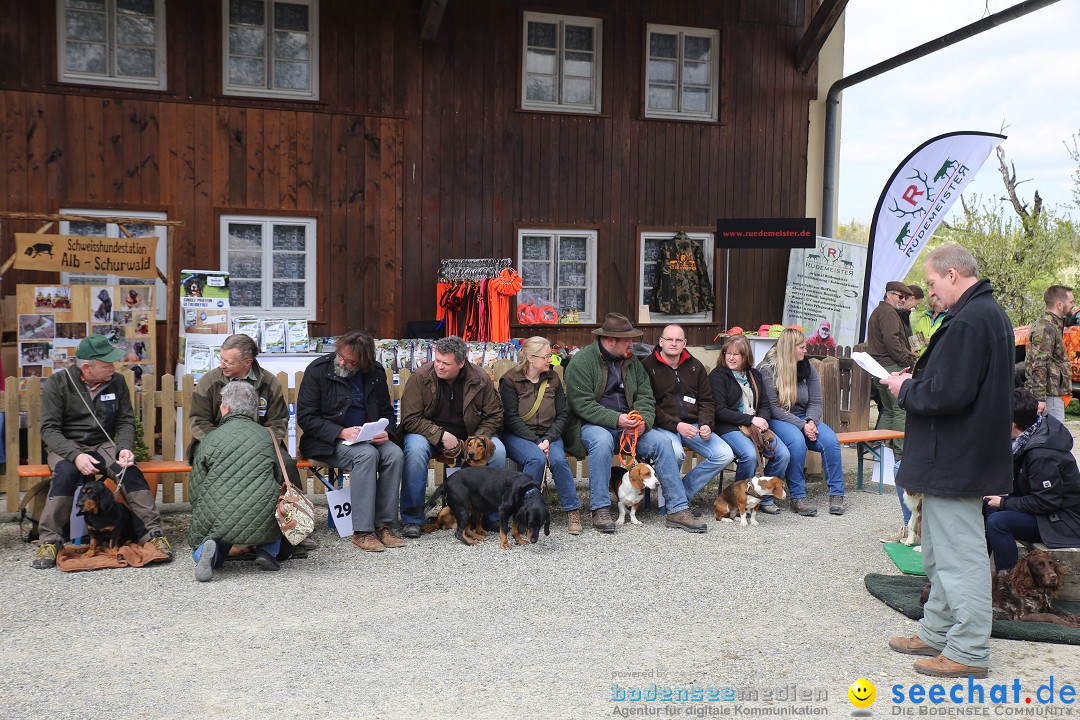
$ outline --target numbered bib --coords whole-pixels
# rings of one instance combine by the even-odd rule
[[[326,492],[327,505],[330,517],[333,521],[340,537],[351,537],[353,530],[351,498],[350,488],[345,488]]]

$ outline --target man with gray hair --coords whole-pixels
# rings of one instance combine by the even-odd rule
[[[45,382],[41,397],[42,407],[41,436],[48,453],[47,461],[53,475],[40,523],[40,544],[31,565],[37,570],[55,567],[57,553],[64,543],[76,489],[81,481],[103,474],[115,481],[136,518],[136,531],[140,543],[151,541],[171,559],[172,551],[164,535],[155,501],[143,474],[135,464],[133,450],[135,439],[135,417],[126,382],[115,376],[115,362],[123,357],[124,351],[113,347],[103,335],[91,335],[81,340],[76,353],[76,366],[59,369]]]
[[[276,520],[275,510],[284,479],[275,447],[277,440],[257,422],[259,397],[254,387],[246,382],[227,383],[222,390],[218,409],[222,419],[219,427],[208,434],[199,445],[193,461],[189,487],[192,510],[189,538],[196,564],[194,574],[196,581],[209,582],[215,569],[222,567],[233,545],[255,546],[255,564],[260,570],[275,571],[280,568],[279,560],[291,554],[292,546],[282,549],[282,536]]]
[[[400,429],[404,436],[405,461],[401,492],[401,515],[404,538],[419,538],[421,534],[429,461],[437,455],[456,455],[462,451],[461,443],[470,436],[489,438],[496,449],[487,464],[500,468],[505,466],[505,448],[496,435],[502,426],[503,410],[501,399],[488,373],[467,361],[467,345],[459,337],[451,336],[437,340],[434,346],[434,359],[413,373],[404,390],[400,404],[401,418]],[[490,525],[490,519],[485,519],[485,524]]]
[[[881,382],[907,412],[906,433],[909,444],[895,482],[910,493],[922,493],[922,559],[932,589],[916,636],[890,638],[889,647],[897,652],[925,657],[914,663],[915,672],[938,677],[988,677],[992,612],[990,573],[982,509],[984,496],[1008,494],[1013,488],[1011,442],[1014,365],[1013,331],[1007,315],[994,298],[989,281],[978,279],[976,262],[968,251],[957,245],[947,245],[928,253],[925,266],[929,297],[938,298],[949,313],[910,372],[896,372]]]
[[[234,381],[242,381],[252,386],[257,392],[257,421],[262,425],[270,428],[284,449],[288,430],[288,411],[281,385],[274,375],[260,366],[255,358],[259,352],[258,344],[246,334],[234,334],[225,339],[221,347],[219,367],[204,374],[196,386],[188,412],[192,441],[187,453],[189,458],[193,457],[198,444],[206,435],[220,425],[223,416],[220,412],[221,394],[226,385]],[[295,461],[286,451],[283,455],[291,483],[301,485]]]

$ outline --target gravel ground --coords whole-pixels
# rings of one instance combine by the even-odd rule
[[[667,529],[653,512],[643,513],[644,527],[624,527],[614,535],[567,535],[565,513],[555,512],[551,535],[531,546],[502,551],[494,540],[474,549],[458,544],[446,530],[380,554],[365,554],[325,530],[326,508],[320,506],[319,548],[276,573],[259,572],[251,563],[231,562],[207,584],[196,583],[185,547],[188,507],[166,507],[165,521],[178,552],[174,563],[145,569],[72,574],[31,570],[29,547],[19,541],[17,524],[0,523],[0,582],[7,591],[0,609],[0,718],[241,718],[290,717],[587,718],[631,713],[687,716],[762,713],[849,715],[848,686],[862,676],[877,685],[876,715],[898,714],[888,698],[893,684],[931,683],[911,670],[913,658],[888,651],[888,636],[914,634],[917,625],[870,596],[862,585],[865,573],[897,573],[876,539],[899,523],[896,495],[854,491],[854,452],[845,449],[848,495],[846,515],[800,518],[788,511],[746,528],[711,520],[703,536]],[[1053,675],[1058,686],[1080,680],[1080,647],[993,640],[990,684],[1020,682],[1029,693]],[[612,683],[622,688],[660,686],[757,691],[758,701],[668,703],[615,702]],[[823,482],[810,483],[811,498],[824,507]],[[805,691],[815,695],[813,702],[787,699]]]

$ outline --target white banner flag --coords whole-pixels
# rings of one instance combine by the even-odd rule
[[[974,131],[962,131],[942,135],[928,141],[911,153],[894,172],[887,183],[876,208],[870,234],[862,329],[863,337],[870,314],[883,297],[886,283],[893,280],[902,281],[942,220],[992,152],[1007,136]]]

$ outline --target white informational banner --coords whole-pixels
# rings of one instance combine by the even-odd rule
[[[792,249],[790,254],[783,320],[784,325],[799,325],[804,328],[810,344],[834,346],[853,346],[857,341],[861,295],[868,248],[859,244],[818,236],[816,247],[812,249]]]
[[[869,246],[870,257],[863,301],[864,311],[862,326],[863,334],[871,313],[884,296],[885,286],[891,280],[902,281],[942,220],[992,152],[1006,137],[999,134],[970,131],[960,131],[939,136],[928,141],[911,153],[893,173],[880,196],[871,226]]]

